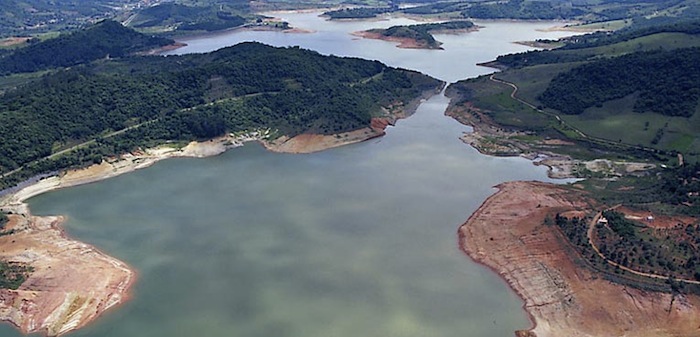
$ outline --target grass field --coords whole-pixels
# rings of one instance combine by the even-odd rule
[[[700,118],[698,112],[691,118],[665,116],[654,113],[640,113],[632,112],[632,107],[636,98],[634,94],[624,98],[607,102],[598,107],[589,108],[581,115],[562,115],[561,117],[587,134],[593,136],[631,144],[636,144],[668,150],[672,150],[691,154],[700,150]],[[657,134],[662,134],[654,143]]]
[[[691,163],[700,160],[700,104],[696,109],[696,113],[690,118],[666,116],[650,112],[640,113],[632,111],[637,98],[637,93],[623,98],[600,103],[596,106],[586,109],[581,115],[565,115],[555,110],[545,109],[547,113],[559,116],[565,123],[589,136],[622,144],[655,148],[661,150],[682,152]],[[554,117],[536,113],[525,105],[510,98],[511,87],[501,84],[498,92],[492,91],[478,96],[475,100],[477,106],[492,111],[494,121],[518,128],[541,129],[546,126],[556,128],[559,133],[571,138],[578,138],[576,133],[561,127],[554,121]],[[581,64],[577,63],[558,63],[537,65],[518,69],[510,69],[494,75],[495,78],[515,84],[518,88],[516,97],[538,107],[542,106],[537,97],[549,86],[552,79],[558,74],[569,70]],[[606,46],[576,50],[560,50],[556,53],[581,53],[598,57],[611,57],[642,50],[667,49],[695,46],[700,46],[700,36],[681,33],[660,33]],[[481,83],[491,88],[493,84]]]
[[[495,78],[503,80],[511,83],[515,83],[518,87],[517,97],[537,106],[541,105],[537,98],[549,85],[553,77],[562,72],[567,71],[582,63],[558,63],[556,64],[548,64],[540,65],[519,69],[515,71],[508,71],[496,74]]]
[[[585,31],[588,30],[592,31],[599,30],[614,31],[625,27],[630,24],[629,20],[624,20],[615,20],[599,22],[595,22],[586,24],[574,25],[570,26],[571,28],[576,29],[580,29]]]
[[[52,71],[40,71],[33,73],[28,73],[16,74],[4,76],[0,76],[0,94],[8,90],[27,83],[34,80],[38,79]]]

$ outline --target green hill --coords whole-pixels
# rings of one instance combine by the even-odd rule
[[[508,130],[527,133],[527,137],[512,140],[541,151],[558,151],[584,159],[605,156],[612,158],[631,156],[640,159],[668,160],[675,161],[676,153],[682,154],[686,161],[700,161],[700,76],[700,33],[697,19],[680,16],[657,19],[638,19],[636,24],[614,33],[597,33],[563,40],[567,45],[558,49],[502,56],[491,64],[505,70],[493,75],[493,80],[487,77],[464,81],[452,86],[449,91],[454,96],[470,102],[472,108],[464,107],[465,111],[475,108],[485,111],[492,122]],[[552,138],[578,143],[578,147],[542,145]],[[514,87],[500,81],[505,81],[517,87],[514,99],[510,97]]]
[[[15,36],[26,36],[39,33],[71,30],[82,26],[91,20],[114,17],[128,4],[136,4],[138,0],[15,0],[1,0],[0,5],[0,37]]]
[[[292,136],[306,132],[330,134],[354,130],[369,126],[372,117],[384,115],[386,108],[400,106],[419,97],[427,90],[435,90],[441,85],[439,81],[415,72],[391,68],[376,61],[328,56],[297,48],[275,48],[256,43],[244,43],[207,54],[162,57],[158,56],[136,57],[102,61],[57,72],[0,96],[0,174],[21,169],[4,178],[1,187],[8,187],[37,174],[100,161],[103,156],[119,154],[143,146],[151,146],[169,141],[186,141],[209,138],[227,133],[262,128],[277,130],[277,134]],[[62,156],[47,158],[51,154],[84,142],[88,143]]]
[[[554,77],[548,87],[539,97],[539,101],[546,107],[555,109],[567,114],[582,114],[586,109],[602,103],[621,98],[634,94],[638,95],[633,106],[633,112],[652,112],[668,116],[690,117],[694,115],[700,102],[700,48],[689,48],[669,51],[638,52],[614,58],[595,61],[573,68]]]
[[[410,39],[415,41],[418,46],[429,49],[439,49],[441,44],[441,43],[436,40],[432,34],[433,32],[442,31],[450,31],[471,29],[475,25],[470,21],[462,20],[460,21],[453,21],[438,23],[431,23],[411,25],[402,25],[394,26],[384,29],[374,29],[367,31],[371,33],[377,33],[385,37],[394,38]]]
[[[128,25],[138,29],[153,29],[185,31],[193,31],[197,30],[208,31],[213,31],[236,27],[243,25],[247,20],[239,14],[249,12],[248,3],[241,1],[237,2],[233,1],[225,5],[221,4],[213,4],[209,6],[190,6],[171,2],[163,3],[141,10]]]
[[[109,20],[104,20],[84,30],[78,31],[40,42],[34,42],[23,48],[17,49],[1,58],[0,59],[0,74],[30,72],[59,67],[67,67],[89,62],[107,57],[116,58],[174,43],[172,40],[163,38],[144,35],[124,26],[117,22]]]

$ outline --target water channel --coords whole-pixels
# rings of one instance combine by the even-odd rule
[[[259,337],[437,337],[441,336],[506,337],[529,326],[521,301],[496,274],[470,260],[458,248],[456,230],[493,190],[492,185],[511,180],[548,180],[545,171],[520,158],[498,158],[483,156],[457,139],[468,128],[443,115],[449,100],[440,94],[422,103],[415,115],[388,129],[386,137],[318,153],[301,155],[271,153],[252,143],[208,159],[169,159],[144,170],[100,182],[44,194],[29,201],[34,214],[65,214],[69,219],[65,226],[69,235],[92,244],[132,265],[139,273],[131,301],[106,313],[97,322],[68,336]],[[480,31],[457,35],[437,35],[446,50],[409,50],[397,48],[390,42],[354,38],[348,33],[364,29],[416,22],[403,18],[371,22],[327,22],[313,13],[281,13],[276,15],[312,33],[236,31],[190,39],[176,53],[204,52],[243,41],[257,41],[278,46],[296,45],[326,54],[377,59],[390,65],[417,70],[449,82],[492,72],[474,64],[493,59],[498,55],[528,49],[511,42],[563,36],[567,33],[541,31],[558,23],[480,22]],[[22,336],[9,325],[1,325],[1,336]]]

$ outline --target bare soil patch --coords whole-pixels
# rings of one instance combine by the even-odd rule
[[[101,252],[92,246],[66,237],[61,227],[62,217],[35,217],[28,213],[25,207],[20,206],[13,209],[14,213],[4,231],[14,231],[13,234],[0,236],[0,260],[23,263],[33,268],[27,280],[16,290],[0,289],[0,319],[12,323],[24,333],[43,332],[50,336],[60,335],[81,327],[91,322],[109,308],[124,302],[128,297],[128,292],[136,274],[124,263]]]
[[[499,191],[488,199],[482,205],[459,230],[460,246],[470,257],[498,272],[524,300],[524,307],[532,317],[533,327],[528,331],[521,331],[516,335],[545,337],[566,336],[622,336],[631,337],[700,336],[700,297],[644,291],[606,281],[577,263],[576,253],[556,227],[544,224],[545,216],[560,212],[591,212],[593,201],[583,192],[551,184],[536,182],[512,182],[499,185]]]
[[[371,32],[367,31],[353,32],[352,35],[364,38],[381,40],[393,42],[398,43],[397,47],[405,49],[444,49],[440,47],[435,48],[431,47],[426,43],[415,40],[417,39],[407,38],[402,38],[389,36],[385,36],[380,33]]]

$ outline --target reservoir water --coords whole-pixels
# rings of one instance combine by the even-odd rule
[[[68,235],[92,244],[132,265],[139,273],[130,302],[107,313],[91,325],[68,336],[229,337],[341,337],[352,336],[381,337],[510,337],[514,330],[530,326],[520,300],[496,274],[470,260],[458,249],[456,230],[493,190],[492,185],[511,180],[547,180],[545,171],[520,158],[497,158],[480,155],[457,138],[469,129],[443,115],[449,99],[439,94],[422,103],[415,115],[388,129],[386,137],[318,153],[301,155],[271,153],[253,143],[207,159],[167,159],[150,168],[97,183],[47,193],[29,200],[34,215],[65,214]],[[184,41],[190,45],[175,52],[204,52],[250,39],[278,46],[297,45],[327,54],[377,59],[390,65],[417,70],[449,82],[493,71],[474,64],[527,48],[510,42],[555,37],[565,33],[539,31],[556,23],[483,22],[481,31],[466,34],[437,36],[446,50],[438,51],[397,49],[393,43],[354,38],[351,31],[415,22],[402,18],[373,22],[326,22],[314,13],[278,14],[296,27],[315,31],[302,34],[238,31]],[[1,325],[1,336],[21,336],[11,326]]]

